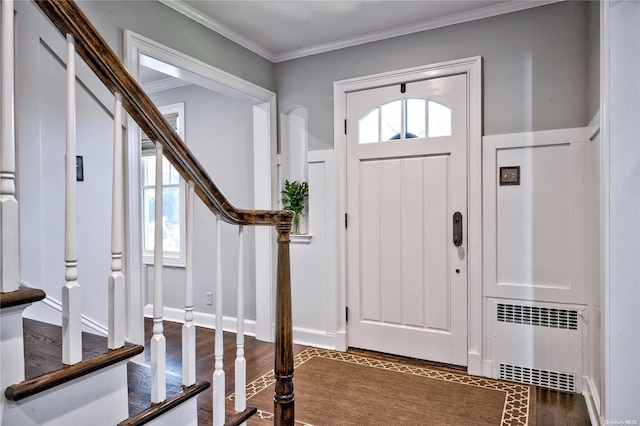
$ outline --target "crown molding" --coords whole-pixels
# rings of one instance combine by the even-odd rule
[[[152,93],[167,90],[193,84],[187,81],[172,77],[169,77],[164,79],[158,80],[148,83],[142,84],[141,86],[146,93]]]
[[[197,10],[180,0],[157,0],[161,3],[171,8],[217,33],[264,58],[271,62],[275,62],[274,54],[265,48],[232,30],[208,16],[203,14]]]
[[[160,2],[190,18],[223,36],[274,63],[286,61],[354,46],[396,37],[429,30],[491,17],[560,2],[566,0],[515,0],[471,11],[459,13],[390,29],[347,38],[334,42],[326,43],[276,54],[228,28],[220,23],[192,8],[181,0],[159,0]]]

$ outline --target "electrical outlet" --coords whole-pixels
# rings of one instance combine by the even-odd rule
[[[212,305],[212,292],[206,292],[206,304],[208,305]]]

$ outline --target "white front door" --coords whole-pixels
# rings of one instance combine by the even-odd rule
[[[467,365],[467,121],[467,75],[461,74],[347,93],[347,213],[348,346],[460,365]]]

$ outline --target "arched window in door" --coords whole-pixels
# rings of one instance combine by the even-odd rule
[[[359,121],[358,143],[364,144],[421,138],[431,138],[451,136],[452,128],[452,114],[450,108],[438,102],[432,100],[415,98],[402,98],[378,106],[363,116]]]

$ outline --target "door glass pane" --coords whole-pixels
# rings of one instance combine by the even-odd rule
[[[400,100],[396,100],[381,106],[381,127],[380,125],[381,136],[380,141],[386,141],[400,139],[402,119],[402,104]]]
[[[359,120],[358,139],[359,144],[375,143],[379,141],[379,110],[380,109],[376,108],[370,112],[363,118]]]
[[[425,123],[426,125],[425,103],[426,103],[424,99],[405,99],[405,115],[406,123],[405,138],[425,138]]]
[[[428,101],[428,137],[434,137],[451,136],[452,127],[451,116],[451,109],[439,103],[432,101]]]

